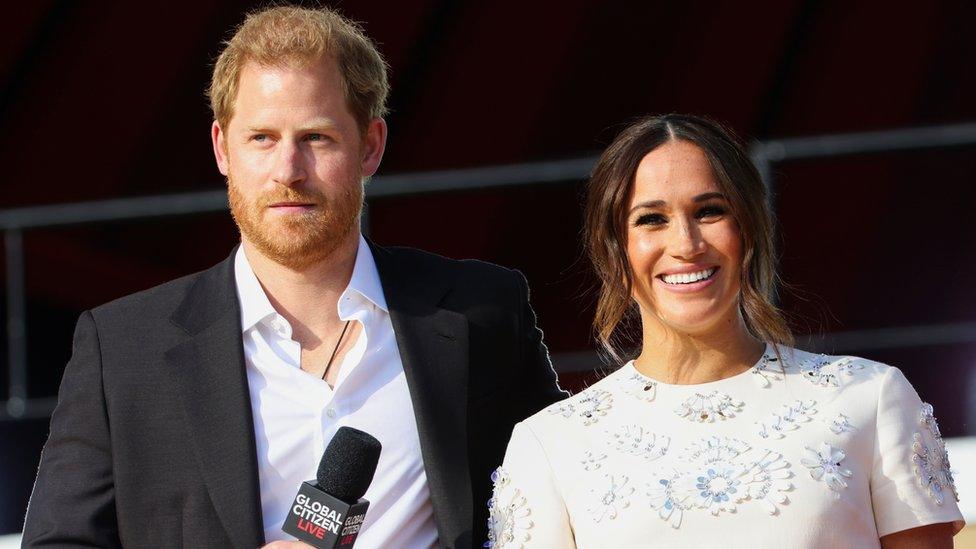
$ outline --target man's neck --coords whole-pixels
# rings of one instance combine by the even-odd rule
[[[275,310],[287,319],[296,331],[317,332],[339,322],[337,307],[338,299],[349,283],[354,269],[360,239],[359,230],[350,230],[333,252],[321,260],[301,269],[293,269],[274,261],[263,254],[246,239],[241,240],[246,258]]]

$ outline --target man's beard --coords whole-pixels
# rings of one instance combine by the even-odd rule
[[[361,183],[351,183],[342,187],[346,190],[332,201],[317,190],[282,187],[249,203],[234,183],[228,178],[228,197],[232,215],[242,235],[264,255],[275,262],[295,270],[301,270],[330,256],[356,226],[363,207],[363,188]],[[268,205],[282,202],[310,203],[316,205],[311,210],[300,214],[279,217],[268,210]]]

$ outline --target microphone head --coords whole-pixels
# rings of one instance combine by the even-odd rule
[[[339,428],[325,450],[319,465],[316,478],[319,488],[337,498],[350,503],[359,500],[367,490],[374,476],[381,450],[381,443],[373,436],[363,431],[346,426]]]

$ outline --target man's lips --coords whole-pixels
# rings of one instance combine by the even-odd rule
[[[272,208],[305,207],[313,207],[316,205],[314,203],[306,202],[279,202],[268,205]]]

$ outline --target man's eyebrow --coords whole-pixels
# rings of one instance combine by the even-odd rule
[[[645,208],[649,209],[656,208],[660,208],[666,206],[667,202],[663,200],[652,200],[643,202],[636,205],[630,210],[630,214],[639,209]],[[719,199],[726,200],[725,195],[720,192],[708,192],[696,196],[692,198],[693,202],[698,203],[713,199]]]

